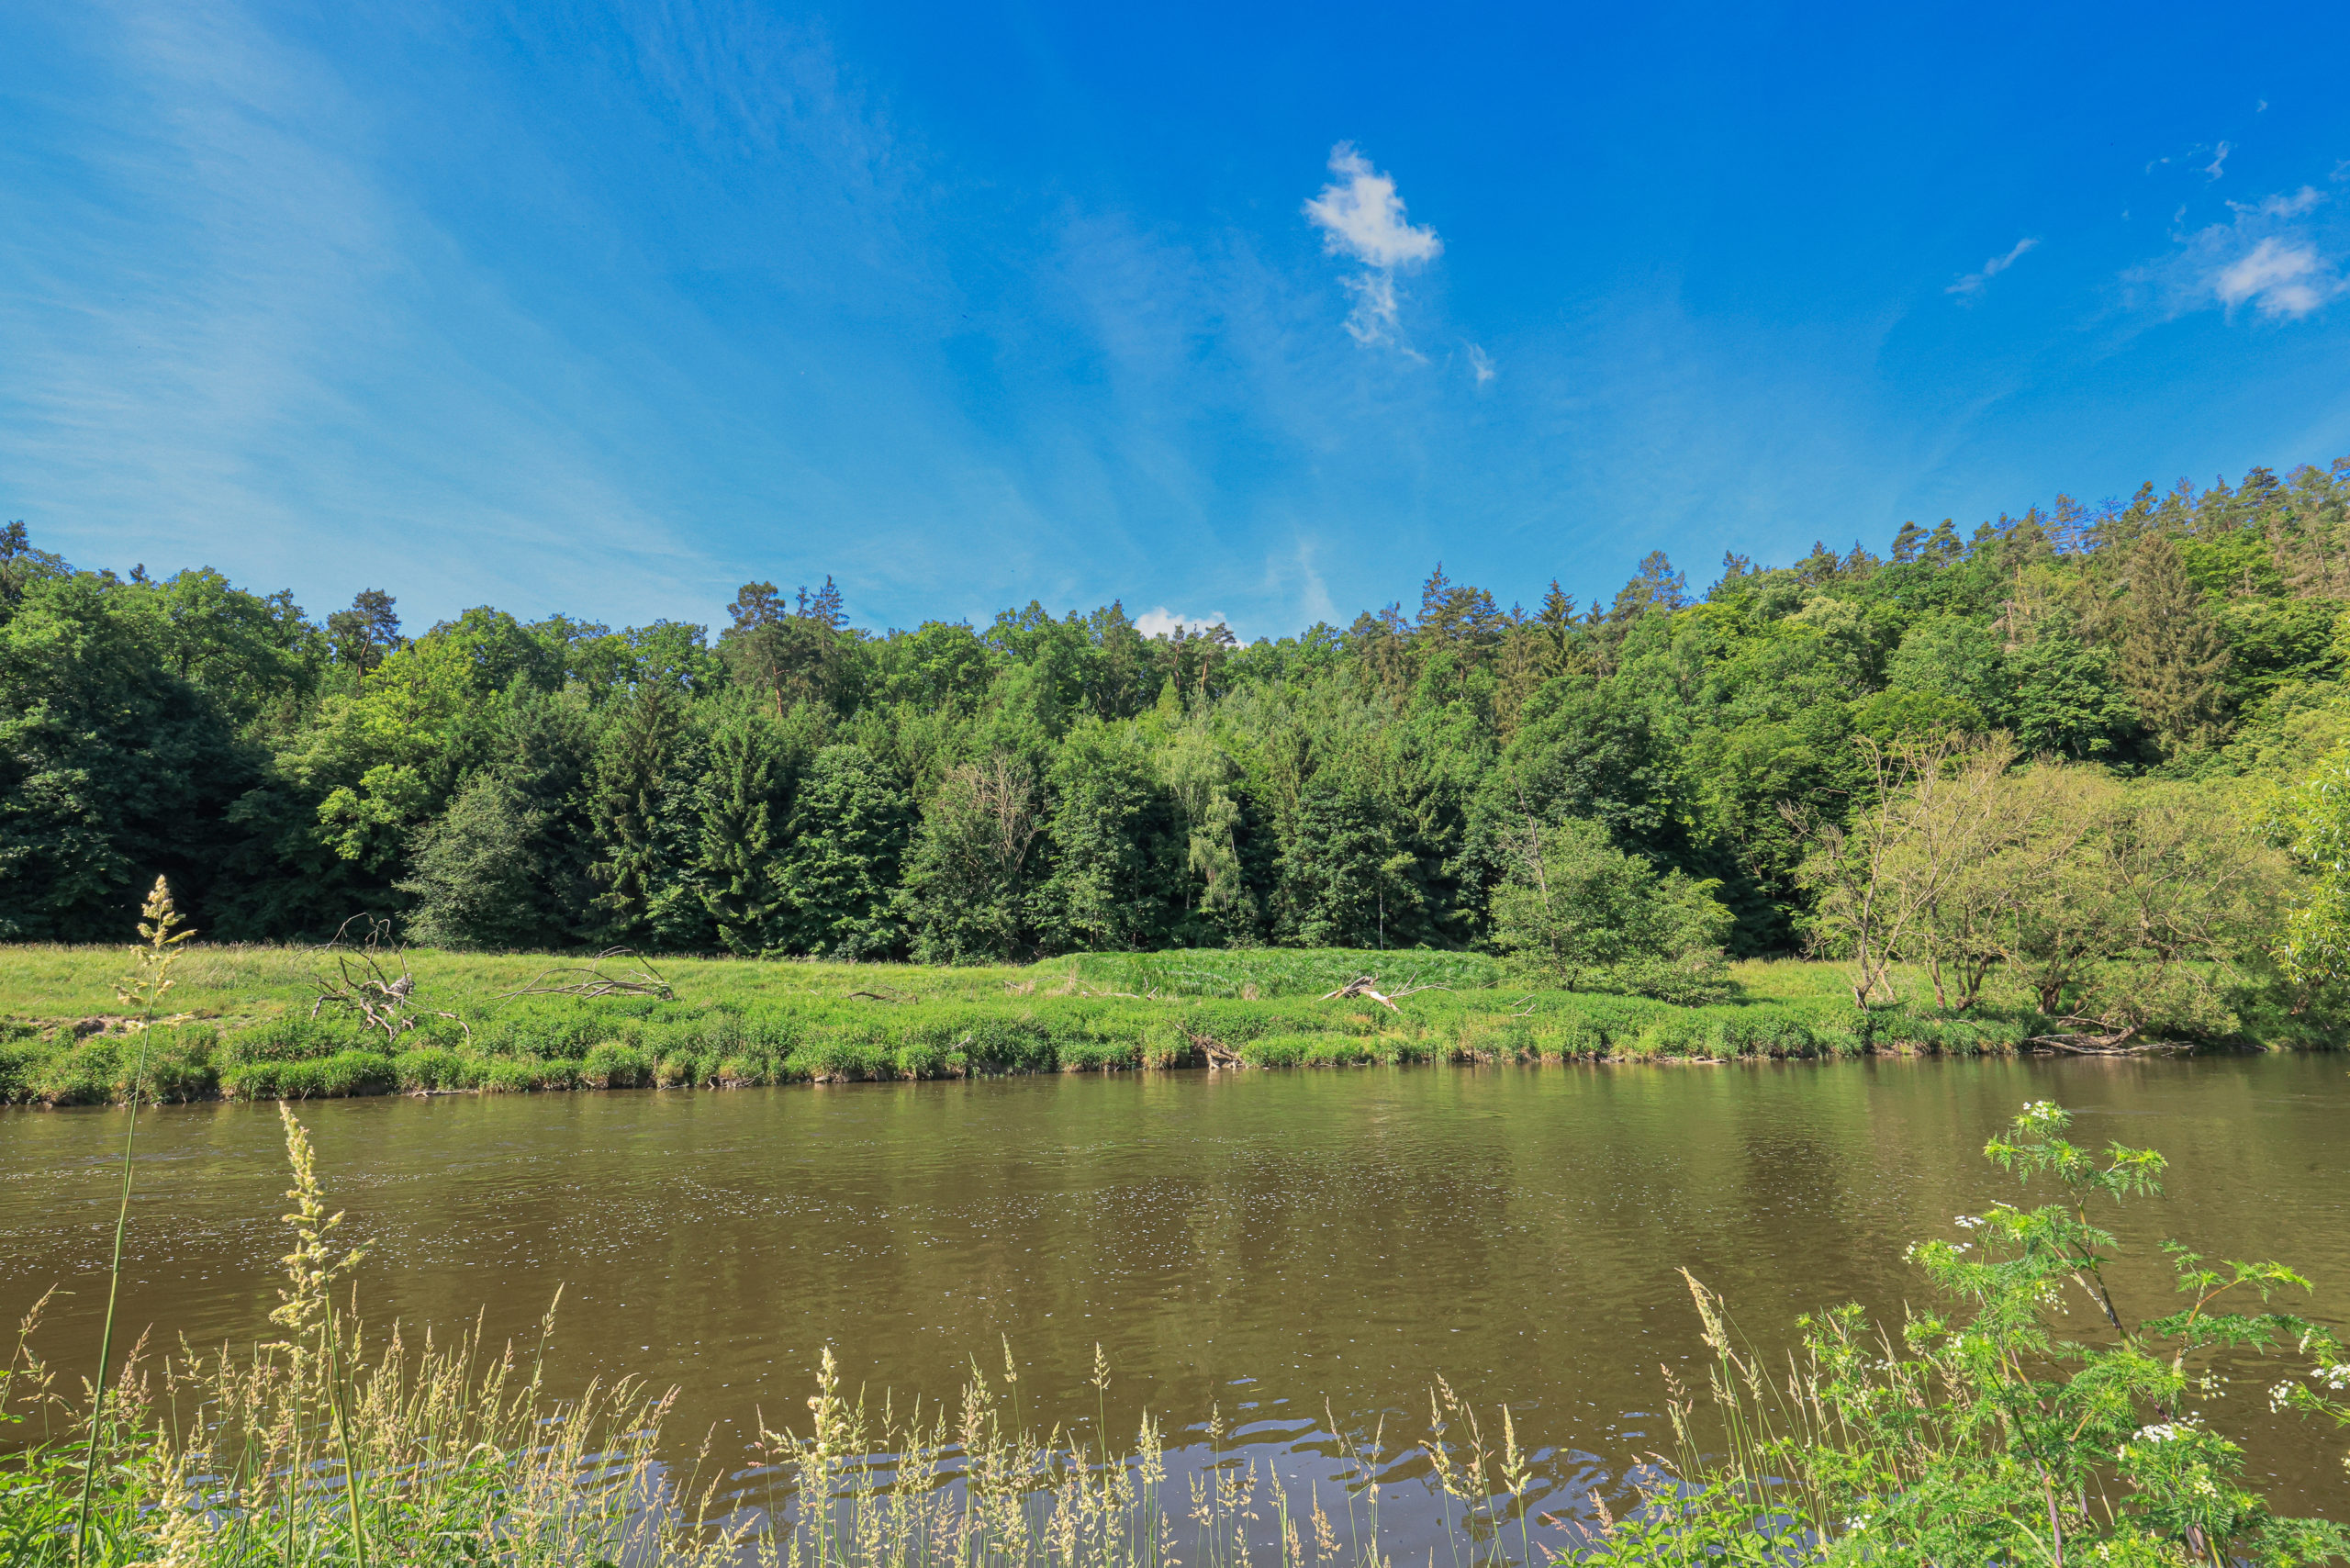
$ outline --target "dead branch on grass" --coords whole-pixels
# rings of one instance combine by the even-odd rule
[[[651,997],[665,1001],[675,1000],[674,989],[661,978],[647,958],[628,947],[614,947],[600,952],[587,965],[558,966],[543,971],[527,985],[499,997],[500,1003],[526,995],[565,995],[592,999],[616,995]],[[634,967],[621,975],[608,974],[603,968],[606,963],[621,958],[632,959]]]
[[[328,1007],[349,1009],[392,1043],[416,1027],[419,1015],[440,1016],[457,1023],[470,1042],[470,1025],[456,1014],[415,1005],[416,981],[408,968],[404,947],[393,938],[391,920],[360,913],[347,919],[320,951],[334,955],[336,974],[314,973],[308,978],[317,991],[309,1014],[314,1021]],[[365,936],[354,944],[351,939],[352,927],[364,922]]]
[[[1206,1058],[1211,1071],[1227,1069],[1237,1070],[1245,1070],[1250,1065],[1238,1053],[1212,1036],[1194,1033],[1179,1024],[1178,1028]]]
[[[1400,1014],[1401,1010],[1395,1004],[1397,1000],[1427,991],[1449,991],[1453,988],[1438,984],[1409,984],[1394,991],[1392,997],[1375,989],[1376,976],[1363,975],[1320,997],[1321,1001],[1369,998]]]

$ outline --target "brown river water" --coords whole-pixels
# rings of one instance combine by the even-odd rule
[[[2166,1310],[2168,1282],[2151,1241],[2172,1234],[2214,1255],[2288,1260],[2319,1283],[2313,1316],[2350,1319],[2350,1058],[2330,1055],[2154,1060],[1879,1061],[1834,1065],[1370,1070],[1044,1077],[973,1082],[317,1102],[303,1104],[331,1198],[372,1252],[360,1275],[369,1316],[528,1337],[559,1285],[565,1291],[550,1377],[557,1390],[615,1372],[680,1388],[675,1442],[739,1452],[756,1410],[800,1421],[820,1349],[834,1345],[851,1387],[953,1396],[974,1355],[993,1372],[1010,1338],[1030,1420],[1091,1417],[1096,1396],[1084,1381],[1097,1342],[1112,1364],[1109,1420],[1123,1434],[1147,1408],[1196,1462],[1212,1406],[1232,1430],[1228,1444],[1299,1476],[1330,1473],[1328,1423],[1361,1434],[1384,1417],[1391,1448],[1422,1431],[1435,1375],[1485,1407],[1506,1401],[1561,1515],[1667,1442],[1661,1364],[1703,1375],[1683,1265],[1727,1297],[1740,1328],[1762,1347],[1784,1345],[1796,1312],[1852,1298],[1892,1312],[1923,1294],[1901,1250],[2011,1191],[1978,1151],[2026,1100],[2053,1099],[2078,1113],[2077,1137],[2158,1147],[2172,1161],[2167,1197],[2119,1219],[2136,1254],[2118,1273],[2124,1311]],[[274,1300],[285,1174],[274,1107],[213,1103],[146,1112],[126,1260],[123,1321],[203,1343],[258,1338]],[[52,1283],[75,1293],[53,1307],[40,1341],[54,1362],[78,1367],[95,1352],[123,1112],[0,1112],[0,1308],[12,1319]],[[2340,1436],[2254,1439],[2251,1469],[2285,1509],[2350,1517]],[[2260,1365],[2250,1365],[2217,1423],[2268,1429]],[[1385,1507],[1405,1539],[1429,1495],[1404,1463]]]

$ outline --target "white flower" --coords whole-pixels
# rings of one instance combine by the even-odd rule
[[[2159,1442],[2177,1439],[2191,1434],[2191,1422],[2152,1425],[2141,1428],[2135,1434],[2135,1439],[2149,1442]]]
[[[2289,1380],[2285,1380],[2273,1386],[2269,1391],[2269,1406],[2272,1412],[2278,1412],[2286,1408],[2298,1390],[2298,1385]]]
[[[2317,1368],[2314,1375],[2323,1379],[2330,1391],[2341,1391],[2350,1386],[2350,1362]]]

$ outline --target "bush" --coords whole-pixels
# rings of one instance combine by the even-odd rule
[[[396,1081],[400,1090],[413,1092],[445,1091],[470,1088],[476,1083],[475,1062],[454,1050],[438,1047],[423,1047],[402,1053],[394,1061]]]
[[[654,1082],[655,1062],[645,1052],[636,1047],[616,1041],[607,1041],[589,1047],[580,1064],[578,1077],[588,1086],[600,1089],[644,1087]]]
[[[308,1061],[350,1051],[383,1052],[385,1037],[354,1020],[328,1016],[313,1019],[300,1014],[289,1014],[230,1034],[219,1048],[218,1057],[224,1070],[246,1064]]]
[[[375,1094],[393,1091],[398,1081],[393,1059],[376,1051],[344,1050],[327,1057],[296,1060],[248,1060],[226,1065],[220,1074],[221,1092],[227,1096],[252,1100],[320,1098]]]
[[[1718,1000],[1729,992],[1723,951],[1734,917],[1713,895],[1719,883],[1694,881],[1676,870],[1660,877],[1651,863],[1615,847],[1605,830],[1594,823],[1571,820],[1547,828],[1529,823],[1512,837],[1509,879],[1493,900],[1494,942],[1509,959],[1512,972],[1529,982],[1575,990],[1589,984],[1686,1005]]]

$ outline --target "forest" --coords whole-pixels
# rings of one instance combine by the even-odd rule
[[[878,632],[854,625],[839,590],[745,583],[718,626],[522,620],[487,606],[413,633],[382,588],[321,618],[209,570],[79,569],[11,523],[0,537],[0,941],[120,940],[159,873],[208,941],[323,940],[357,912],[394,916],[409,941],[449,948],[686,952],[1001,964],[1063,953],[1196,947],[1522,948],[1549,939],[1522,907],[1554,840],[1627,868],[1734,958],[1794,953],[1850,927],[1820,847],[1847,846],[1884,789],[1886,759],[1965,736],[1998,736],[1999,772],[2053,767],[2112,789],[2299,778],[2350,734],[2338,624],[2350,599],[2350,460],[2085,505],[2067,497],[1974,527],[1902,523],[1876,554],[1860,543],[1769,566],[1732,553],[1700,591],[1659,552],[1611,599],[1581,607],[1553,581],[1530,610],[1433,570],[1416,597],[1298,634],[1242,644],[1220,623],[1146,636],[1119,605],[1058,615],[1035,601],[982,626],[943,621]]]

